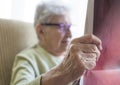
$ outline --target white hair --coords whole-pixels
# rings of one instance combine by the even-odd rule
[[[50,16],[53,15],[65,15],[66,13],[70,13],[70,8],[67,6],[63,4],[58,3],[60,4],[57,3],[52,3],[48,2],[50,3],[44,3],[40,4],[37,6],[35,15],[34,20],[34,26],[36,27],[38,24],[47,22],[48,21]]]

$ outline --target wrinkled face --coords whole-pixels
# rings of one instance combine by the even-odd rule
[[[61,55],[65,50],[66,52],[67,45],[69,44],[71,36],[70,26],[71,24],[69,15],[53,15],[55,16],[51,16],[49,22],[50,23],[43,23],[42,22],[41,27],[43,27],[43,31],[44,29],[42,37],[40,40],[40,41],[42,44],[42,45],[46,50],[54,55],[58,56]]]

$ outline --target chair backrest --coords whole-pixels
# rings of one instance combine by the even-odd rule
[[[12,65],[13,65],[15,55],[22,50],[27,47],[31,46],[36,43],[37,43],[37,39],[35,31],[32,24],[31,23],[27,23],[19,21],[12,20],[0,19],[0,85],[9,85],[11,76]]]

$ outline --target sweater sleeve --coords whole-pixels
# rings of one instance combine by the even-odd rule
[[[36,76],[35,69],[34,70],[34,65],[37,65],[33,63],[35,63],[33,59],[31,63],[31,61],[28,56],[28,58],[27,58],[23,56],[16,56],[13,67],[12,72],[11,82],[10,85],[40,85],[41,76],[40,74],[37,78]]]

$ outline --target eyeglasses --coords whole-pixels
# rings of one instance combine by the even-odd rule
[[[41,23],[41,25],[52,26],[57,26],[61,31],[65,32],[70,29],[71,25],[71,24],[58,23]]]

